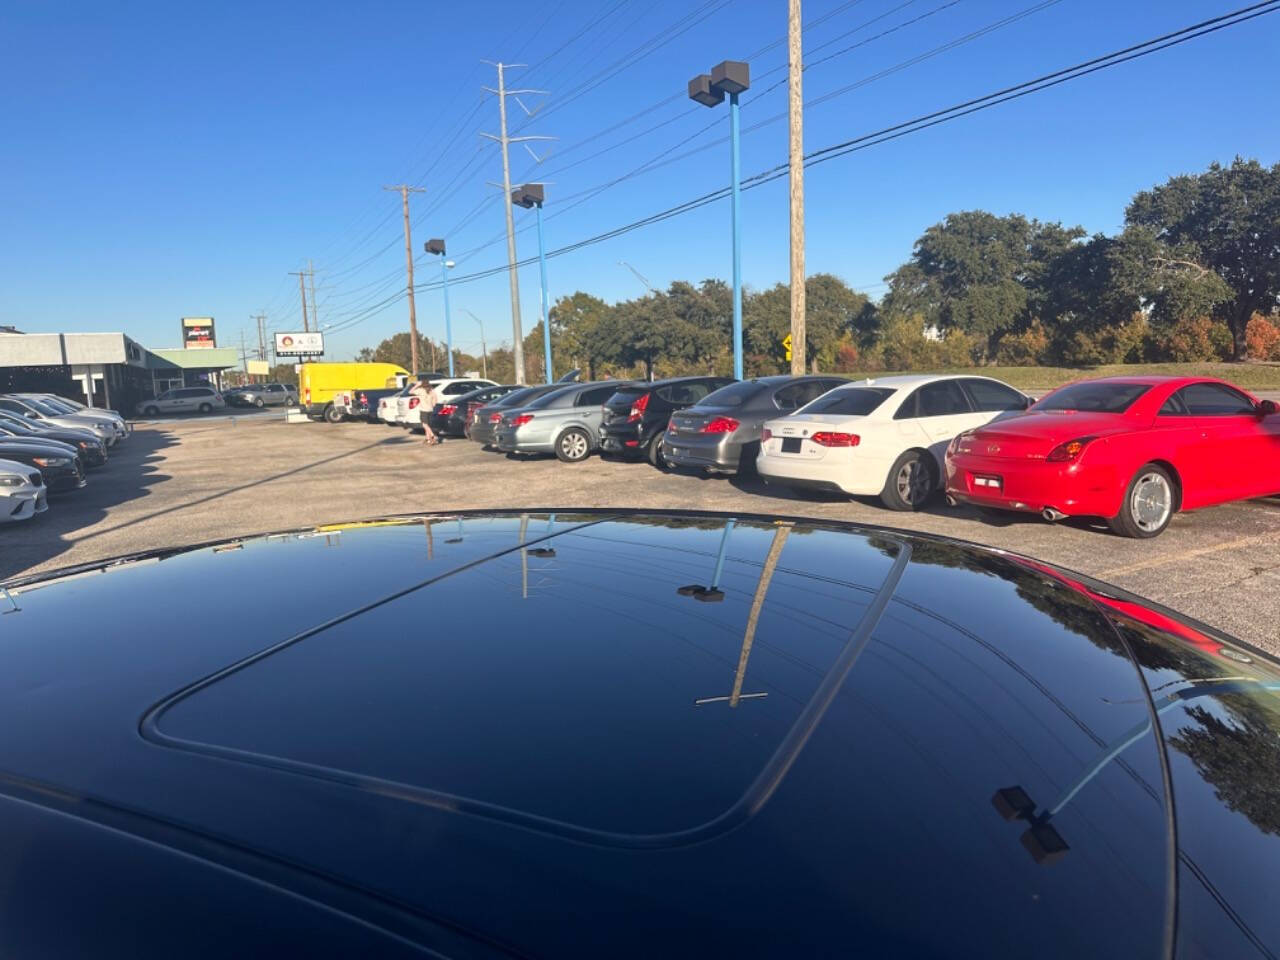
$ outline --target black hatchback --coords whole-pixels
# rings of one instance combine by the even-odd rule
[[[643,457],[656,467],[665,465],[661,445],[671,414],[698,403],[710,393],[737,381],[730,377],[703,376],[677,378],[622,386],[604,405],[601,429],[601,452],[634,457]]]

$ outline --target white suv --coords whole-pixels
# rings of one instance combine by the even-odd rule
[[[448,397],[458,396],[485,387],[498,385],[486,379],[474,378],[442,378],[428,381],[435,393],[438,401],[442,401]],[[396,404],[395,413],[395,422],[404,427],[415,428],[419,426],[421,413],[417,397],[403,392],[388,400],[389,404],[393,398]]]
[[[140,402],[137,406],[138,413],[145,416],[156,416],[162,413],[194,412],[209,413],[216,409],[225,409],[225,402],[220,393],[210,387],[185,387],[168,390],[153,399]]]

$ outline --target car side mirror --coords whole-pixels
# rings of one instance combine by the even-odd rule
[[[1022,400],[1021,409],[1025,410],[1030,408],[1031,405],[1035,402],[1034,399],[1029,396],[1023,395]]]
[[[1258,409],[1260,416],[1266,416],[1276,414],[1280,408],[1274,400],[1266,399],[1260,402]]]

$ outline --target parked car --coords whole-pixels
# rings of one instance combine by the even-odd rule
[[[1102,516],[1116,533],[1135,538],[1155,537],[1165,530],[1175,513],[1229,501],[1280,494],[1280,419],[1275,402],[1259,400],[1232,384],[1211,377],[1109,377],[1079,382],[1055,390],[1033,405],[1025,417],[958,435],[947,455],[947,493],[952,499],[998,509],[1039,513],[1053,521],[1069,516]]]
[[[834,522],[608,511],[415,517],[399,524],[331,529],[344,561],[378,576],[333,576],[333,554],[300,537],[249,538],[240,549],[172,549],[7,582],[0,653],[0,726],[0,874],[11,879],[0,901],[0,941],[12,957],[590,958],[1014,958],[1263,957],[1280,943],[1280,799],[1270,775],[1280,767],[1280,665],[1264,652],[1111,587],[997,551],[934,537]],[[183,612],[182,643],[166,631],[137,629],[137,613],[161,599]],[[607,630],[569,630],[547,611],[589,611]],[[715,579],[724,601],[702,604],[683,589]],[[254,630],[228,629],[227,597]],[[1096,603],[1095,594],[1127,601],[1124,609]]]
[[[700,402],[710,393],[736,381],[729,377],[695,376],[623,385],[605,403],[602,413],[601,448],[603,452],[632,457],[643,457],[656,466],[665,465],[661,448],[663,437],[672,414]]]
[[[1023,413],[1031,400],[1009,385],[990,378],[962,375],[907,375],[864,380],[830,391],[790,416],[765,423],[757,466],[762,479],[771,484],[879,497],[888,508],[905,511],[922,509],[942,486],[944,452],[954,436],[997,419]]]
[[[76,449],[87,469],[102,466],[107,462],[106,444],[89,429],[43,428],[28,420],[0,410],[0,436],[18,440],[27,440],[38,443],[44,440],[51,440],[66,444]]]
[[[487,449],[495,444],[498,426],[504,413],[513,408],[532,402],[539,397],[563,387],[563,383],[528,386],[513,391],[496,400],[474,410],[471,416],[468,435],[470,439]]]
[[[497,386],[491,380],[476,378],[432,378],[428,379],[428,375],[420,375],[419,380],[427,379],[439,400],[461,396],[479,388]],[[420,398],[406,391],[396,395],[396,421],[400,426],[414,430],[421,428]]]
[[[47,492],[40,470],[25,463],[7,459],[0,459],[0,524],[11,523],[29,519],[47,510]]]
[[[399,400],[402,396],[406,396],[413,385],[412,380],[395,391],[379,399],[377,406],[377,419],[389,426],[398,426],[398,412]]]
[[[847,378],[828,376],[795,376],[783,375],[757,378],[732,383],[712,392],[692,406],[672,414],[662,444],[662,457],[668,464],[715,473],[735,474],[754,470],[764,423],[770,419],[793,412],[830,390],[848,383]]]
[[[65,413],[42,399],[7,394],[0,396],[0,410],[20,417],[39,427],[77,429],[88,429],[109,447],[118,442],[122,436],[113,425],[99,418]]]
[[[83,463],[75,447],[52,440],[39,441],[6,437],[0,437],[0,459],[18,462],[39,469],[49,491],[62,491],[84,487],[86,483]]]
[[[185,387],[168,390],[150,400],[141,401],[136,405],[140,415],[153,417],[162,414],[193,412],[208,414],[216,410],[224,409],[226,404],[219,392],[211,387]]]
[[[563,462],[581,462],[599,447],[599,430],[604,403],[618,390],[618,382],[608,381],[601,383],[575,383],[546,393],[527,403],[505,411],[497,428],[496,445],[503,452],[536,453],[552,453]]]
[[[77,401],[53,394],[16,394],[20,397],[31,396],[42,400],[59,412],[91,420],[104,422],[114,429],[117,441],[123,439],[128,435],[127,423],[119,413],[113,410],[89,407]]]
[[[484,387],[465,393],[449,397],[436,404],[428,421],[434,433],[442,437],[465,437],[470,416],[472,411],[521,388],[517,385],[499,385],[490,387]]]
[[[298,401],[297,388],[293,385],[277,383],[268,383],[235,388],[235,393],[224,393],[224,399],[230,404],[238,406],[251,406],[259,408],[280,405],[296,405]]]

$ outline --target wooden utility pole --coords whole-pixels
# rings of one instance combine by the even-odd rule
[[[790,283],[792,375],[803,375],[806,371],[806,311],[803,144],[802,37],[801,0],[788,0],[789,102],[789,175],[790,197]]]
[[[409,316],[411,358],[412,373],[416,376],[419,371],[419,356],[414,291],[413,258],[411,243],[411,230],[409,212],[409,194],[425,192],[424,188],[410,186],[405,184],[385,186],[386,190],[400,191],[402,198],[407,274],[407,288]]]
[[[314,273],[314,268],[311,260],[309,258],[308,263],[308,270],[310,282],[311,305],[312,317],[312,326],[317,332],[319,331],[318,316],[318,304],[315,292]],[[305,327],[305,317],[304,319],[304,329]]]
[[[302,309],[302,315],[304,332],[309,332],[308,315],[308,309],[305,283],[306,271],[297,271],[289,274],[298,276]]]

